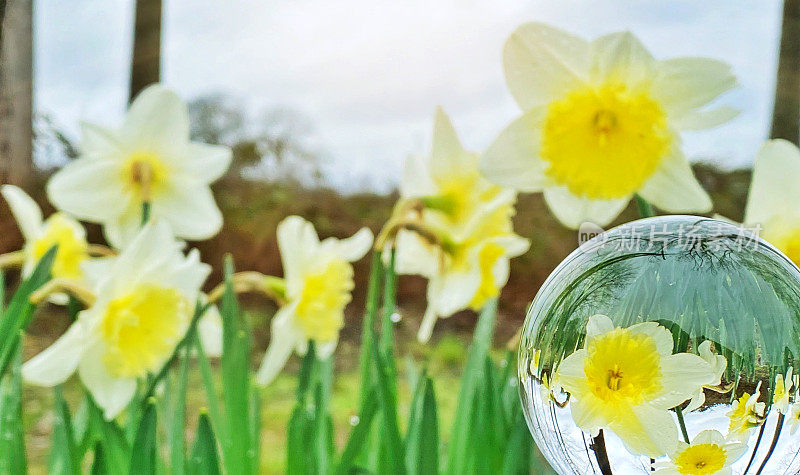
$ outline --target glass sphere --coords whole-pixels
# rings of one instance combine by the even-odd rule
[[[538,446],[555,470],[562,474],[788,474],[800,474],[800,401],[795,367],[800,357],[800,271],[786,256],[751,231],[719,220],[690,216],[666,216],[640,220],[614,228],[587,241],[565,259],[547,279],[530,305],[520,340],[518,373],[526,420]]]

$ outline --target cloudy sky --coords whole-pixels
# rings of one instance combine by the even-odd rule
[[[548,22],[588,37],[628,28],[658,57],[709,56],[731,62],[742,86],[719,100],[743,110],[735,121],[712,132],[685,135],[686,152],[694,159],[711,160],[729,168],[747,166],[768,132],[777,57],[781,3],[777,0],[658,1],[654,0],[497,0],[229,0],[219,2],[165,0],[163,80],[187,99],[218,91],[238,96],[253,110],[282,106],[297,110],[313,122],[313,144],[324,153],[324,167],[334,184],[344,189],[371,188],[384,191],[396,183],[405,156],[426,151],[434,107],[440,104],[449,112],[467,147],[481,151],[519,111],[505,88],[501,63],[501,51],[504,40],[519,23],[535,20]],[[124,112],[132,36],[133,1],[129,0],[36,0],[35,49],[36,107],[74,135],[79,120],[117,124]]]

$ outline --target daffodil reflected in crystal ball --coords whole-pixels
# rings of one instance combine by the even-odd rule
[[[729,223],[695,216],[669,216],[641,220],[612,229],[588,241],[565,259],[544,283],[528,311],[520,342],[519,374],[523,404],[531,433],[551,465],[561,474],[653,474],[660,475],[763,474],[800,474],[800,401],[796,366],[800,360],[800,270],[785,256],[758,236],[758,229],[744,229]]]

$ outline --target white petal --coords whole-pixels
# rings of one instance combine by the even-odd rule
[[[22,374],[24,379],[30,383],[43,386],[53,386],[63,383],[75,372],[86,348],[86,333],[84,325],[79,321],[75,321],[64,334],[50,346],[31,359],[22,366]]]
[[[607,422],[602,410],[602,404],[597,401],[594,395],[587,393],[583,393],[583,397],[571,401],[571,414],[576,425],[585,432],[589,433],[593,436],[596,435],[597,431],[604,426]]]
[[[221,145],[212,145],[195,142],[191,142],[188,146],[187,154],[189,158],[183,164],[184,172],[191,176],[200,182],[206,184],[212,183],[224,175],[230,165],[232,158],[232,151],[229,147]]]
[[[436,275],[439,271],[439,262],[441,258],[438,248],[426,242],[415,233],[407,230],[401,230],[397,235],[395,241],[396,250],[395,253],[395,272],[402,275],[420,275],[426,277],[430,277]]]
[[[429,280],[428,289],[428,305],[433,305],[436,312],[440,317],[448,317],[461,310],[468,308],[470,302],[474,297],[481,283],[481,278],[480,269],[476,268],[465,271],[453,272],[449,272],[441,276],[435,277]]]
[[[693,395],[690,402],[683,411],[687,413],[694,411],[699,408],[704,404],[705,400],[705,395],[703,389],[701,388]]]
[[[663,161],[653,175],[645,182],[640,191],[640,196],[655,206],[670,213],[705,213],[711,211],[712,205],[710,197],[697,180],[694,175],[690,165],[679,149],[675,148]]]
[[[11,211],[26,242],[37,238],[42,229],[42,213],[37,203],[19,187],[12,185],[3,185],[0,189],[0,191],[7,202]]]
[[[693,110],[679,116],[670,120],[670,125],[678,130],[701,130],[715,127],[725,123],[739,116],[740,110],[727,106],[720,106],[720,107],[704,110]]]
[[[505,249],[504,257],[517,257],[527,252],[530,247],[530,242],[529,240],[516,235],[509,235],[496,238],[493,241],[501,246]]]
[[[507,84],[512,95],[524,111],[547,103],[582,85],[586,81],[590,65],[590,54],[588,41],[553,27],[540,23],[526,23],[517,28],[506,42],[503,53],[504,67]]]
[[[655,62],[652,56],[637,38],[631,33],[626,31],[606,35],[598,38],[592,42],[593,64],[592,74],[596,81],[603,82],[610,80],[621,81],[633,89],[643,83],[649,82],[654,73]]]
[[[745,213],[745,225],[764,224],[776,216],[797,217],[800,213],[800,151],[796,146],[785,140],[779,139],[769,141],[764,144],[757,155],[754,165],[753,172]]]
[[[174,185],[169,193],[154,200],[152,204],[152,213],[154,217],[162,218],[169,222],[176,237],[192,240],[203,240],[211,238],[220,231],[223,221],[222,215],[216,204],[209,186],[183,181]]]
[[[439,181],[449,180],[454,174],[466,172],[474,169],[475,163],[474,155],[469,153],[464,150],[449,118],[440,106],[436,111],[434,123],[433,140],[430,164],[431,174],[434,180]]]
[[[605,226],[618,216],[630,201],[630,197],[608,200],[594,200],[575,196],[564,187],[549,187],[544,190],[545,200],[554,216],[565,226],[572,229],[578,229],[583,222],[591,222],[599,226]]]
[[[280,252],[284,275],[290,295],[299,290],[303,284],[303,278],[310,261],[317,255],[320,244],[318,236],[312,224],[299,216],[289,216],[279,223],[277,230],[277,239]]]
[[[610,429],[620,437],[631,453],[645,455],[654,458],[673,453],[677,447],[678,437],[676,424],[668,411],[657,409],[645,404],[645,405],[631,407],[631,413],[619,418],[610,425]]]
[[[672,334],[668,329],[655,322],[643,322],[631,326],[627,329],[634,334],[641,334],[646,335],[653,339],[656,345],[657,351],[662,355],[671,355],[673,350],[674,344]]]
[[[438,319],[438,317],[433,306],[429,303],[423,316],[417,335],[417,340],[421,343],[427,343],[430,339],[434,326]]]
[[[608,316],[600,314],[595,314],[588,319],[586,330],[586,338],[587,342],[595,337],[600,336],[613,330],[615,327],[612,321]]]
[[[82,154],[97,158],[101,157],[106,158],[121,158],[123,153],[120,148],[120,143],[118,135],[115,131],[91,123],[83,122],[81,125],[81,138],[80,149]]]
[[[403,175],[400,186],[400,195],[404,198],[414,198],[437,195],[438,191],[437,187],[432,178],[428,166],[428,158],[420,155],[411,155],[406,159],[403,171]]]
[[[317,359],[321,361],[328,360],[333,354],[338,344],[338,337],[333,340],[327,342],[317,343],[316,352]]]
[[[273,380],[282,369],[298,343],[298,336],[292,324],[291,320],[295,305],[289,305],[278,310],[273,318],[271,329],[271,337],[269,345],[260,367],[256,376],[256,380],[259,385],[266,386]]]
[[[725,438],[719,431],[715,430],[702,430],[692,441],[692,445],[701,444],[714,444],[722,446],[725,442]]]
[[[705,58],[685,57],[660,61],[657,66],[658,72],[651,90],[653,94],[665,107],[668,115],[678,118],[682,115],[696,108],[706,105],[723,93],[737,86],[735,77],[731,71],[730,65],[721,61]]]
[[[153,152],[157,151],[168,152],[161,159],[170,159],[171,152],[185,152],[189,136],[189,121],[186,106],[177,94],[159,84],[155,84],[146,88],[135,98],[125,118],[120,135],[127,147]]]
[[[98,341],[90,345],[81,361],[78,369],[81,380],[91,394],[98,406],[104,410],[104,417],[108,420],[115,418],[130,402],[136,391],[136,380],[132,378],[115,378],[108,370],[104,362],[103,345]]]
[[[102,280],[106,278],[113,267],[116,256],[109,256],[111,257],[94,258],[86,259],[81,262],[81,271],[84,279],[91,289],[95,289],[100,282]]]
[[[215,305],[211,305],[200,320],[197,325],[198,336],[205,352],[210,357],[219,357],[222,353],[222,341],[223,333],[221,316],[218,309]]]
[[[351,262],[357,261],[364,257],[372,246],[373,240],[373,233],[367,228],[363,228],[351,237],[343,239],[327,238],[322,243],[322,247],[330,250],[340,257]]]
[[[665,392],[652,402],[654,406],[665,409],[670,409],[682,403],[694,395],[698,389],[713,382],[714,378],[714,372],[710,365],[699,356],[686,353],[681,353],[663,357],[661,363],[662,380],[661,382]]]
[[[580,396],[585,393],[588,389],[586,382],[586,376],[584,371],[585,361],[588,355],[586,349],[580,349],[567,356],[559,365],[557,371],[557,379],[562,388],[571,393]]]
[[[142,214],[142,210],[140,205],[131,203],[123,212],[103,223],[103,233],[105,238],[114,248],[121,249],[125,249],[135,237],[141,228]],[[151,210],[151,219],[153,217]]]
[[[58,208],[79,218],[94,222],[104,222],[119,216],[129,206],[129,197],[124,194],[121,179],[120,164],[110,160],[100,160],[84,157],[72,161],[68,163],[51,177],[47,184],[47,191],[48,199]]]
[[[199,290],[211,272],[211,266],[200,261],[199,251],[196,249],[191,249],[185,257],[179,253],[174,253],[172,262],[162,271],[157,271],[161,275],[154,275],[152,280],[163,282],[166,286],[179,289],[183,294],[193,305],[199,295]]]
[[[547,185],[548,180],[545,174],[546,165],[539,156],[540,128],[544,109],[536,108],[527,112],[504,129],[479,159],[479,164],[481,171],[487,179],[502,186],[525,192],[537,192]]]

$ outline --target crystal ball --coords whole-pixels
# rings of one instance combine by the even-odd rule
[[[786,256],[758,236],[758,228],[748,229],[724,221],[694,216],[666,216],[638,220],[602,233],[584,242],[556,268],[540,289],[529,308],[520,339],[518,374],[523,405],[530,432],[549,463],[559,474],[795,474],[800,473],[800,401],[796,366],[800,357],[800,271]]]

